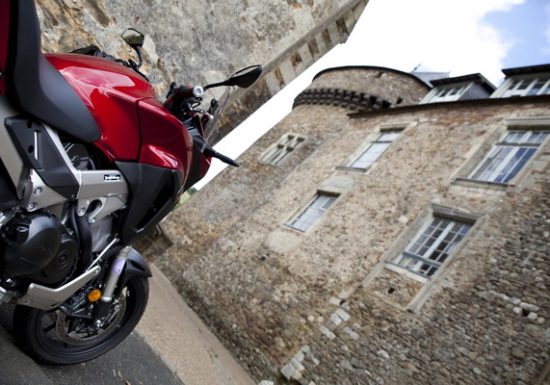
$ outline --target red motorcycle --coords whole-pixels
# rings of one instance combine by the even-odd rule
[[[213,99],[207,112],[200,107],[205,89],[221,86],[248,87],[261,75],[261,66],[252,66],[238,72],[223,82],[202,87],[172,85],[165,103],[158,102],[152,87],[139,69],[141,62],[140,50],[144,36],[133,28],[125,31],[121,37],[137,52],[139,62],[117,60],[92,46],[74,53],[43,55],[40,46],[40,30],[34,2],[30,0],[0,0],[0,203],[0,303],[16,303],[14,326],[17,340],[31,356],[41,361],[56,364],[75,364],[97,357],[116,346],[131,332],[141,318],[147,302],[150,270],[144,258],[129,245],[135,237],[153,227],[172,209],[183,192],[205,175],[212,157],[236,166],[232,160],[216,152],[205,140],[205,126],[215,121],[213,114],[222,112]]]

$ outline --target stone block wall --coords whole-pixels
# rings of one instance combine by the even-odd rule
[[[418,103],[427,92],[429,88],[426,84],[414,76],[410,74],[387,68],[364,66],[352,66],[348,67],[339,67],[322,71],[317,75],[313,82],[308,88],[308,90],[313,90],[336,86],[344,88],[348,91],[363,92],[382,98],[388,101],[393,105],[410,105]]]
[[[225,171],[171,216],[165,225],[176,245],[157,260],[187,300],[258,380],[267,379],[304,384],[536,384],[548,360],[548,297],[550,221],[550,139],[509,186],[463,180],[496,140],[519,118],[544,124],[550,101],[545,97],[525,102],[518,99],[396,107],[349,119],[341,106],[301,105],[238,159],[242,167]],[[450,258],[431,279],[418,279],[390,264],[434,212],[455,213],[473,218],[475,224]],[[403,128],[401,135],[367,171],[351,171],[348,163],[380,135],[381,129]],[[305,233],[290,228],[287,223],[314,198],[317,190],[339,195],[329,210]],[[281,163],[275,166],[260,161],[263,153],[287,132],[300,134],[307,139]]]

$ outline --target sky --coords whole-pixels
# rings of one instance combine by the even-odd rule
[[[265,133],[291,111],[292,102],[297,95],[310,84],[314,75],[325,68],[348,65],[377,65],[409,72],[415,68],[419,71],[450,72],[450,77],[480,72],[497,87],[503,80],[502,68],[507,68],[539,64],[550,63],[550,0],[370,0],[345,44],[338,45],[272,98],[215,146],[217,150],[235,159]],[[194,187],[201,188],[226,166],[215,159],[207,176]]]

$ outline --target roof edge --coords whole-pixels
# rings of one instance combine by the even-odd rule
[[[349,66],[330,67],[320,71],[313,77],[312,82],[319,77],[324,74],[330,72],[342,71],[351,70],[378,70],[396,73],[397,74],[406,76],[413,79],[417,82],[425,87],[429,90],[432,88],[431,85],[426,83],[416,76],[410,73],[405,72],[391,68],[378,66],[358,65],[351,65]]]
[[[500,70],[508,77],[509,76],[535,73],[544,72],[550,72],[550,64],[540,64],[538,65],[534,65],[518,67],[508,68]]]
[[[472,81],[479,84],[486,90],[490,93],[493,93],[497,87],[496,87],[480,73],[476,73],[474,74],[470,74],[452,77],[437,79],[431,81],[432,85],[435,86],[451,84],[463,82]]]
[[[494,98],[472,99],[462,100],[447,102],[438,102],[422,104],[399,106],[382,110],[377,110],[366,112],[351,113],[346,116],[353,119],[366,118],[381,114],[386,114],[403,113],[417,110],[436,109],[447,109],[451,107],[467,107],[471,106],[484,107],[511,104],[515,105],[520,104],[529,104],[550,103],[550,95],[536,95],[532,96],[517,97],[501,98]]]

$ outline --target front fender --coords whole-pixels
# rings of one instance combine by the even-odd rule
[[[127,282],[131,279],[137,277],[148,278],[152,277],[152,273],[148,264],[144,257],[136,250],[132,247],[127,257],[124,269],[119,280],[115,294],[115,298],[119,295],[121,290],[125,287]]]
[[[133,247],[127,257],[125,268],[123,273],[123,277],[130,276],[128,277],[139,276],[150,278],[153,275],[148,264],[144,257],[136,250]]]

